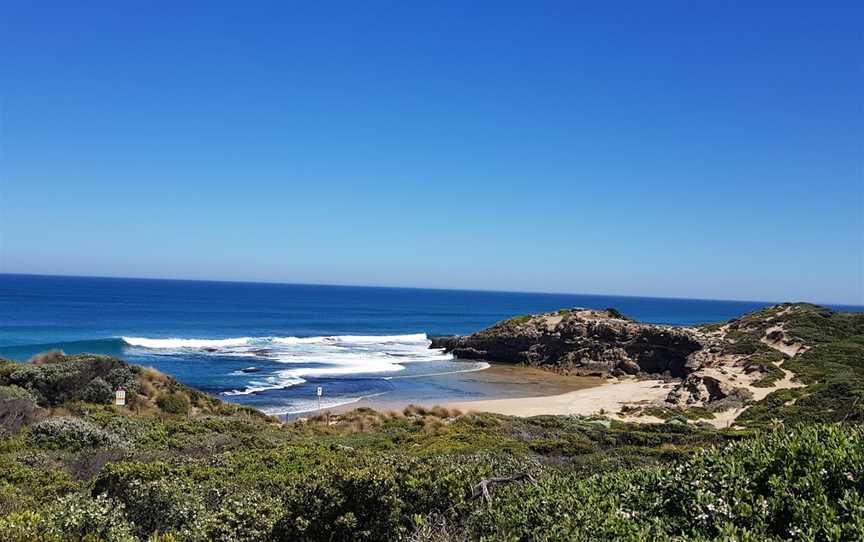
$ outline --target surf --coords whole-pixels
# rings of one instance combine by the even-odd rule
[[[208,338],[156,338],[123,336],[119,338],[127,345],[152,349],[165,349],[186,348],[197,349],[212,348],[216,349],[230,347],[264,345],[268,344],[289,345],[362,345],[389,344],[422,345],[428,347],[430,341],[425,333],[397,335],[343,335],[300,337],[293,336],[281,337],[241,337],[212,339]]]
[[[439,349],[430,349],[431,342],[425,332],[393,335],[366,335],[354,334],[300,337],[296,336],[245,336],[217,338],[121,336],[121,340],[130,352],[146,355],[178,357],[194,364],[209,359],[233,360],[237,358],[254,358],[255,372],[244,371],[250,366],[235,369],[226,374],[237,383],[217,393],[227,397],[261,396],[300,386],[312,379],[352,378],[358,375],[380,376],[404,371],[409,364],[452,361],[453,357]]]

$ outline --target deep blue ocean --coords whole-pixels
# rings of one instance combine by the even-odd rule
[[[494,391],[475,386],[465,386],[450,376],[485,369],[484,363],[455,361],[441,352],[428,349],[427,336],[470,333],[513,315],[576,307],[601,308],[614,307],[632,318],[649,323],[684,325],[724,320],[764,306],[769,303],[678,299],[417,289],[163,280],[12,275],[0,275],[0,356],[22,361],[37,353],[58,348],[68,353],[91,352],[112,355],[166,372],[184,383],[227,400],[247,404],[274,414],[296,414],[317,408],[316,387],[324,389],[323,408],[375,397],[381,401],[484,398]],[[863,310],[859,307],[833,307],[843,310]]]

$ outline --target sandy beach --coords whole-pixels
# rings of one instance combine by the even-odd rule
[[[411,404],[427,407],[438,405],[466,412],[486,412],[525,417],[541,415],[589,415],[602,412],[608,415],[616,415],[624,404],[644,405],[665,399],[672,385],[656,380],[619,380],[606,378],[562,375],[534,368],[504,364],[494,364],[485,370],[452,376],[454,383],[484,390],[494,397],[476,400],[454,401],[452,397],[425,398],[413,400],[401,400],[371,399],[330,409],[334,413],[365,407],[383,411],[401,410]],[[642,416],[634,421],[647,422],[663,421],[649,416]]]
[[[556,395],[485,400],[449,403],[444,406],[468,412],[489,412],[524,417],[542,415],[589,415],[601,412],[612,414],[618,413],[624,404],[650,403],[665,398],[671,386],[656,380],[610,382],[594,387],[576,390]],[[640,421],[650,421],[643,417]]]
[[[391,400],[385,396],[372,398],[328,409],[332,412],[337,413],[364,407],[382,411],[401,410],[412,404],[427,407],[493,403],[521,399],[539,401],[546,398],[605,386],[610,380],[604,378],[566,375],[562,375],[540,369],[509,364],[499,364],[493,363],[488,368],[478,371],[446,375],[428,378],[438,382],[443,393],[439,395],[395,399]],[[473,394],[480,394],[483,399],[456,400],[452,392],[465,392]]]

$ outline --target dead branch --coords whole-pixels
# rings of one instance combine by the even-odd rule
[[[538,482],[528,473],[519,473],[514,476],[490,478],[481,480],[477,485],[472,488],[471,495],[471,500],[476,499],[482,496],[491,508],[492,502],[491,494],[489,490],[490,486],[496,486],[519,482],[527,482],[534,485]]]

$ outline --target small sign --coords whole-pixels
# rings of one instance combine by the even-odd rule
[[[126,394],[125,390],[121,388],[121,389],[116,390],[115,395],[115,405],[120,406],[124,406],[126,401]]]
[[[320,386],[318,386],[317,389],[317,396],[320,397],[323,395],[323,388]]]

